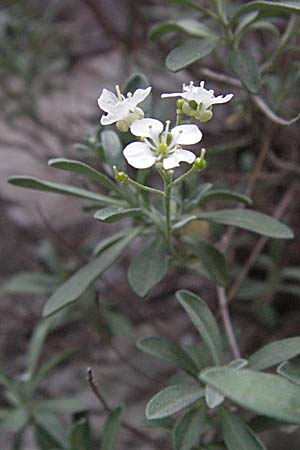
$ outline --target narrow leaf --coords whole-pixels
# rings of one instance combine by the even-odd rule
[[[187,313],[201,336],[210,353],[215,364],[219,365],[221,363],[222,355],[222,342],[220,333],[216,322],[212,314],[204,301],[196,295],[186,290],[181,290],[176,293],[176,298]]]
[[[118,191],[118,186],[110,179],[105,175],[95,169],[87,164],[76,160],[67,159],[63,158],[55,158],[49,160],[48,163],[51,167],[79,174],[84,175],[90,179],[97,182],[109,190]]]
[[[117,435],[119,430],[122,410],[121,406],[112,411],[106,421],[102,430],[101,437],[101,450],[116,450],[116,445]]]
[[[193,216],[189,216],[176,224],[173,228],[177,229],[185,225],[190,221],[195,220],[205,220],[209,222],[217,223],[242,228],[268,237],[280,239],[291,239],[294,235],[291,229],[286,225],[271,217],[262,213],[246,209],[224,209],[219,211],[202,213]]]
[[[230,53],[229,60],[229,65],[234,73],[239,78],[246,90],[253,94],[258,94],[259,92],[261,83],[259,71],[255,60],[250,53],[240,50],[235,50]]]
[[[214,368],[202,371],[199,376],[200,380],[215,388],[227,397],[241,406],[263,415],[290,423],[300,424],[300,387],[293,384],[278,375],[268,374],[253,371],[245,369],[240,370],[236,370],[228,368]]]
[[[220,414],[221,424],[223,432],[224,439],[228,450],[266,450],[265,446],[246,423],[242,419],[225,408],[221,408]]]
[[[48,334],[54,322],[53,318],[52,318],[41,321],[36,327],[30,340],[27,356],[27,369],[30,376],[32,377],[35,372],[37,368],[38,361],[45,341]]]
[[[256,370],[264,370],[286,361],[295,357],[300,354],[300,337],[292,337],[270,343],[260,349],[249,357],[248,362],[249,368]]]
[[[126,209],[121,207],[113,206],[108,206],[100,210],[95,213],[94,218],[102,222],[107,223],[112,223],[128,217],[134,218],[139,217],[143,214],[143,210],[140,208],[134,208]]]
[[[93,255],[96,256],[116,242],[119,241],[127,235],[129,230],[127,228],[126,230],[122,230],[109,237],[102,240],[97,244],[93,251]]]
[[[150,30],[149,37],[150,39],[155,40],[159,38],[164,34],[176,31],[183,32],[192,37],[204,38],[205,37],[211,36],[215,33],[206,26],[202,23],[196,20],[192,19],[183,19],[178,21],[170,21],[164,22],[154,27]]]
[[[278,374],[284,377],[293,383],[297,385],[300,385],[300,361],[299,357],[292,361],[287,361],[283,363],[279,366],[277,370]]]
[[[43,313],[46,317],[51,315],[74,302],[81,296],[95,279],[108,269],[113,262],[117,259],[131,240],[137,236],[139,230],[134,230],[130,235],[110,246],[91,262],[82,267],[55,291],[46,304]]]
[[[186,352],[178,345],[172,343],[161,337],[146,337],[137,342],[137,347],[144,352],[148,354],[152,355],[156,357],[176,364],[180,368],[185,371],[193,377],[197,377],[198,372],[198,368],[194,362]]]
[[[252,204],[252,202],[251,198],[245,195],[226,189],[213,189],[206,192],[204,193],[199,204],[203,204],[207,202],[212,200],[216,200],[233,201],[246,204],[248,206]]]
[[[166,65],[168,69],[175,72],[180,70],[192,64],[211,53],[217,45],[218,40],[214,38],[209,38],[207,39],[190,39],[180,46],[172,50],[168,55],[166,59]]]
[[[73,424],[69,438],[70,450],[87,450],[92,448],[92,441],[89,423],[87,417],[82,417]]]
[[[250,11],[257,10],[267,15],[271,15],[281,13],[283,14],[288,13],[300,13],[300,0],[279,0],[275,1],[267,0],[259,0],[257,1],[253,1],[249,2],[238,9],[234,16],[232,17],[231,22],[234,23],[237,19],[237,18],[246,13]]]
[[[189,239],[191,251],[198,257],[209,274],[216,284],[220,286],[226,287],[228,283],[229,277],[225,259],[223,255],[211,244],[204,240],[195,238],[190,240]]]
[[[132,261],[128,270],[128,279],[131,287],[136,294],[143,297],[157,284],[159,283],[166,274],[168,269],[168,256],[164,245],[161,239],[157,239],[143,249]]]
[[[62,184],[50,182],[27,176],[21,177],[16,176],[8,178],[9,183],[20,187],[60,194],[72,196],[90,200],[97,201],[103,204],[120,203],[120,202],[107,196],[100,194],[84,189]]]
[[[190,450],[198,444],[201,435],[204,430],[204,422],[205,418],[203,413],[204,412],[200,410],[195,408],[190,410],[177,421],[172,434],[173,450]]]
[[[190,405],[199,399],[204,396],[204,390],[199,385],[181,384],[169,386],[161,391],[152,398],[147,405],[146,410],[146,417],[151,420],[152,419],[159,419],[167,417],[180,410]]]
[[[17,294],[21,294],[23,295],[30,294],[34,295],[49,294],[57,287],[57,281],[53,275],[49,275],[42,272],[27,271],[23,271],[14,275],[1,287],[0,292],[4,294],[8,294],[12,295]]]

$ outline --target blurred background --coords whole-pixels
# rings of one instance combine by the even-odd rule
[[[97,159],[97,132],[101,113],[97,105],[97,98],[104,87],[113,91],[116,84],[124,85],[129,77],[137,73],[145,74],[153,88],[153,106],[156,116],[165,119],[173,102],[158,103],[160,92],[180,92],[182,83],[197,82],[209,75],[205,70],[232,75],[220,53],[218,58],[211,56],[177,73],[169,72],[164,63],[166,55],[183,37],[175,33],[152,41],[148,35],[153,26],[162,21],[193,17],[196,13],[171,1],[153,0],[136,1],[132,0],[2,0],[0,10],[0,272],[0,367],[12,378],[22,377],[26,371],[28,345],[41,316],[43,306],[50,293],[71,273],[89,259],[93,245],[123,225],[107,226],[94,221],[89,211],[82,212],[83,202],[79,199],[23,189],[7,184],[7,177],[14,175],[29,175],[57,182],[68,182],[87,188],[85,180],[47,167],[48,158],[61,156],[87,161],[101,168],[101,164]],[[265,117],[240,88],[211,76],[205,83],[218,94],[235,93],[234,101],[215,111],[214,120],[202,126],[208,151],[208,167],[201,180],[243,191],[248,187],[262,146],[267,145],[271,149],[250,191],[256,210],[279,216],[294,229],[297,238],[291,242],[265,242],[238,293],[240,301],[233,304],[232,314],[242,350],[247,355],[263,343],[300,334],[299,205],[299,125],[281,126]],[[216,313],[217,308],[214,288],[208,281],[192,274],[173,269],[146,302],[131,292],[126,277],[128,263],[140,244],[136,241],[116,265],[100,279],[99,287],[105,308],[102,319],[95,319],[92,306],[84,302],[47,337],[41,355],[43,363],[65,350],[72,351],[39,387],[38,397],[75,396],[92,411],[91,422],[98,435],[105,416],[86,381],[86,368],[91,365],[111,406],[126,403],[132,421],[142,422],[145,403],[174,372],[173,367],[148,358],[135,348],[135,339],[154,332],[186,344],[192,344],[195,338],[188,321],[174,301],[173,294],[179,287],[200,292]],[[299,35],[278,63],[279,72],[271,73],[264,88],[272,105],[281,104],[277,111],[280,116],[293,117],[299,112],[300,88]],[[233,274],[238,272],[259,240],[257,236],[241,232],[236,235],[228,255]],[[299,432],[292,427],[282,427],[279,431],[266,433],[264,437],[272,450],[299,449]],[[267,55],[278,38],[269,31],[257,28],[251,32],[246,45],[252,49],[254,56]],[[21,447],[15,446],[16,429],[12,426],[1,431],[0,448],[37,449],[32,432],[28,432]],[[152,441],[143,443],[143,448],[169,448],[163,432],[151,430]],[[134,448],[141,445],[139,436],[123,430],[119,448]],[[279,30],[285,30],[287,18],[278,17],[275,22]],[[205,225],[196,225],[196,232],[205,235],[210,233]],[[0,404],[6,409],[7,401],[0,388]],[[63,413],[61,423],[69,423]]]

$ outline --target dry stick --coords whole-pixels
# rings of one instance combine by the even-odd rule
[[[218,299],[221,315],[225,330],[229,343],[233,355],[236,359],[241,357],[241,355],[233,329],[229,313],[228,306],[228,301],[227,301],[225,289],[221,287],[217,288]]]
[[[268,241],[268,237],[261,237],[257,242],[246,262],[237,277],[235,281],[231,287],[228,293],[228,302],[231,302],[256,260],[259,255]],[[295,180],[289,187],[281,201],[275,211],[274,216],[276,219],[280,219],[289,205],[295,193],[297,183]]]
[[[92,391],[98,399],[103,407],[106,413],[110,414],[112,411],[112,409],[104,398],[100,392],[97,384],[94,378],[92,369],[89,366],[87,369],[87,381]],[[120,423],[126,429],[130,431],[142,440],[146,440],[150,443],[152,444],[156,441],[155,440],[151,438],[146,434],[141,431],[131,424],[126,421],[127,420],[122,419]]]

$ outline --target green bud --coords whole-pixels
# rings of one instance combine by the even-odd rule
[[[203,158],[202,160],[199,156],[199,158],[195,158],[197,159],[195,160],[193,166],[198,170],[203,170],[206,166],[206,162]]]
[[[127,132],[129,128],[128,123],[126,121],[122,120],[121,120],[116,123],[116,126],[120,132]]]
[[[195,113],[195,111],[191,108],[190,107],[188,103],[186,101],[183,105],[182,110],[185,115],[189,116],[193,116]]]
[[[113,169],[116,181],[120,182],[121,183],[127,182],[129,178],[127,174],[124,172],[123,171],[119,172],[117,168],[114,164]]]
[[[177,108],[181,110],[182,110],[182,108],[184,104],[184,99],[178,99],[176,102]]]
[[[201,122],[205,122],[209,121],[212,117],[213,115],[212,111],[208,110],[204,110],[199,112],[195,115],[195,117],[196,119]]]
[[[198,106],[197,102],[194,100],[192,100],[188,102],[191,109],[195,111],[197,110]]]

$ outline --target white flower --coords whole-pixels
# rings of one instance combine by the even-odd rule
[[[205,122],[211,119],[212,115],[212,105],[225,103],[231,100],[234,94],[228,94],[224,96],[215,96],[213,90],[208,90],[204,88],[204,81],[200,81],[200,86],[194,86],[194,83],[191,81],[189,85],[183,84],[183,92],[179,93],[162,94],[161,96],[162,98],[171,97],[181,97],[184,101],[182,107],[183,112],[187,115],[193,117],[202,122]]]
[[[130,129],[132,134],[141,138],[142,141],[133,142],[126,146],[123,153],[128,163],[132,166],[139,169],[143,169],[151,167],[154,163],[162,163],[163,168],[166,170],[178,167],[180,162],[183,161],[190,164],[194,162],[196,156],[191,152],[182,148],[181,145],[197,144],[202,138],[202,133],[196,125],[180,125],[175,127],[169,132],[170,121],[167,121],[165,128],[162,122],[156,119],[147,118],[145,119],[137,120],[131,125]]]
[[[127,93],[127,97],[121,94],[119,86],[116,86],[116,95],[106,89],[103,89],[98,101],[99,108],[108,114],[102,116],[100,121],[102,125],[108,125],[116,123],[120,131],[127,131],[131,124],[136,120],[144,117],[144,113],[142,109],[136,106],[140,103],[150,94],[151,87],[144,89],[137,89],[133,94],[129,92]]]

